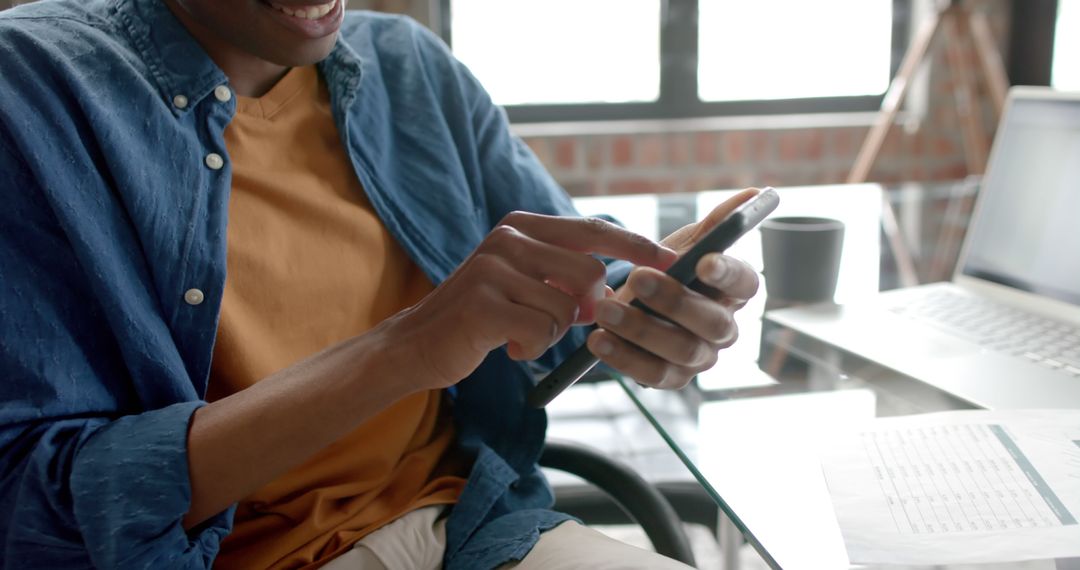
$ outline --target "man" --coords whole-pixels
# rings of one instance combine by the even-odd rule
[[[587,344],[608,365],[656,388],[680,388],[736,338],[731,315],[758,287],[748,266],[717,254],[700,262],[698,276],[717,291],[711,298],[690,291],[661,274],[682,250],[754,191],[746,192],[658,245],[603,221],[577,218],[569,201],[520,141],[510,135],[504,115],[438,39],[405,18],[345,13],[341,0],[45,0],[0,14],[0,180],[1,366],[5,377],[0,393],[0,525],[5,567],[364,568],[488,568],[520,562],[521,567],[660,567],[674,562],[608,540],[550,508],[551,494],[535,463],[544,438],[545,415],[523,405],[531,380],[524,360],[551,366],[585,339],[577,324],[599,322]],[[605,285],[630,268],[639,266],[616,297]],[[633,295],[672,321],[659,320],[626,304]]]

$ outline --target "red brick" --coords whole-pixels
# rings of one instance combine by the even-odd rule
[[[761,162],[769,159],[769,145],[771,138],[771,132],[763,131],[750,131],[748,134],[748,159],[754,162]]]
[[[773,171],[763,170],[758,173],[758,180],[755,184],[760,187],[767,186],[783,186],[784,178],[781,174]]]
[[[897,156],[902,154],[903,142],[904,144],[902,130],[894,127],[889,132],[885,140],[880,153],[881,156]]]
[[[561,138],[554,141],[555,153],[555,164],[562,169],[571,170],[577,166],[577,141],[573,138]]]
[[[612,141],[611,156],[613,165],[618,166],[630,166],[633,162],[633,139],[628,136],[617,136]]]
[[[972,70],[977,70],[981,69],[978,55],[974,49],[973,45],[969,42],[968,48],[965,52],[965,64],[967,65],[967,69]],[[983,84],[977,82],[978,86]]]
[[[409,3],[405,0],[376,0],[370,5],[370,9],[381,12],[402,13],[409,13]]]
[[[712,185],[712,179],[707,177],[697,176],[692,176],[682,180],[682,192],[697,192],[714,189]]]
[[[850,169],[835,169],[835,168],[826,172],[822,181],[823,184],[836,184],[845,183],[849,174]]]
[[[933,112],[935,124],[940,128],[948,129],[956,127],[956,113],[952,105],[952,94],[946,93],[941,96],[948,98],[949,103],[937,107]]]
[[[803,140],[801,132],[797,131],[785,131],[778,136],[778,157],[781,161],[788,162],[794,162],[802,159],[802,152],[801,148]]]
[[[893,169],[879,169],[878,173],[872,177],[872,181],[882,184],[889,185],[893,185],[908,181],[906,175]]]
[[[912,161],[909,167],[908,172],[907,179],[911,181],[922,181],[927,180],[927,169],[923,161]]]
[[[838,128],[830,130],[828,138],[830,145],[828,152],[832,157],[842,159],[849,159],[853,160],[866,135],[865,129]]]
[[[796,168],[786,169],[779,174],[780,179],[778,183],[786,187],[797,186],[805,186],[819,184],[824,176],[815,168],[798,167]]]
[[[805,132],[805,145],[804,149],[806,158],[816,161],[820,161],[825,155],[825,143],[824,132],[820,129],[814,129]]]
[[[899,136],[900,146],[899,155],[905,159],[911,157],[915,152],[916,139],[915,135],[898,126],[896,130]]]
[[[667,193],[675,192],[677,186],[675,180],[665,179],[660,180],[646,179],[625,179],[608,182],[607,193],[611,195],[634,194]]]
[[[580,196],[591,196],[599,193],[599,189],[598,184],[594,181],[577,181],[573,182],[563,182],[561,184],[565,191],[571,196],[577,197]]]
[[[666,163],[666,138],[662,135],[642,135],[636,138],[637,160],[637,165],[645,167],[651,167],[660,166]]]
[[[717,163],[718,159],[718,142],[719,134],[711,132],[702,132],[695,135],[695,160],[697,164],[706,165],[712,165]]]
[[[932,137],[930,146],[932,154],[939,156],[952,156],[958,154],[958,149],[952,136],[948,134],[941,133]]]
[[[924,129],[919,129],[909,135],[911,145],[910,156],[925,156],[929,150],[928,137]]]
[[[810,160],[820,160],[824,153],[823,136],[821,130],[803,130],[787,131],[780,134],[778,142],[778,155],[780,160],[787,162]]]
[[[751,185],[741,183],[741,176],[731,174],[722,176],[714,177],[711,184],[712,189],[724,190],[729,189],[742,189],[750,186]]]
[[[530,148],[537,157],[539,161],[547,167],[551,167],[554,163],[551,147],[547,138],[527,138],[523,140]]]
[[[759,176],[756,170],[739,170],[732,175],[732,183],[731,188],[739,189],[751,187],[759,187],[763,185],[759,180]]]
[[[668,164],[671,166],[684,166],[690,163],[691,149],[691,140],[690,135],[683,133],[676,133],[669,136],[667,140]]]
[[[747,132],[743,131],[732,131],[725,134],[722,141],[723,155],[723,159],[726,164],[738,164],[747,160],[749,153],[749,136]]]
[[[968,175],[968,171],[966,165],[962,163],[957,163],[934,169],[930,176],[932,180],[956,180],[964,178]]]
[[[604,166],[607,162],[608,139],[604,137],[588,137],[580,141],[584,148],[585,159],[588,170],[596,170]]]

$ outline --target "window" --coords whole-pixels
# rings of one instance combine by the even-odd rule
[[[1051,76],[1051,84],[1056,88],[1064,90],[1080,90],[1080,37],[1074,32],[1080,29],[1080,0],[1058,0],[1058,9],[1053,52],[1053,60]]]
[[[839,96],[879,95],[887,90],[890,79],[892,16],[892,0],[699,0],[699,36],[698,92],[701,99],[708,101],[805,98]],[[746,24],[752,22],[767,22],[767,26]]]
[[[911,0],[497,0],[442,0],[444,33],[453,50],[516,121],[691,117],[730,114],[876,110],[906,47]]]
[[[453,4],[452,34],[454,52],[484,84],[496,102],[502,105],[591,103],[608,103],[658,100],[660,90],[660,0],[545,0],[538,2],[524,2],[516,0],[455,0]],[[619,25],[609,25],[616,18]]]

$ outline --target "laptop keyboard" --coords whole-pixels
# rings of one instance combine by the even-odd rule
[[[911,302],[890,307],[892,312],[927,323],[975,343],[987,349],[1025,359],[1048,368],[1060,370],[1075,377],[1080,377],[1080,328],[1017,309],[997,302],[944,290],[931,290],[926,295]]]

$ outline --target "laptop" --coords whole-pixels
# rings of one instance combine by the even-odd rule
[[[1039,87],[1014,87],[1009,92],[954,275],[950,281],[882,292],[863,302],[839,306],[828,304],[768,311],[765,319],[935,387],[974,406],[991,409],[1046,408],[1080,408],[1080,93],[1065,93]]]

